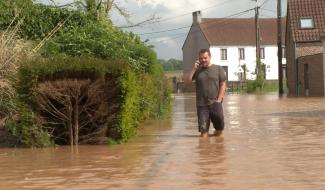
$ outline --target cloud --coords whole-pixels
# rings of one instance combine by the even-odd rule
[[[142,5],[147,6],[154,8],[158,6],[162,6],[166,8],[168,10],[172,12],[179,12],[183,10],[185,9],[183,8],[196,7],[206,7],[210,5],[209,1],[201,1],[199,4],[197,0],[179,0],[171,2],[170,1],[162,0],[145,0],[147,1],[142,1]]]
[[[178,46],[178,43],[171,37],[166,36],[164,37],[155,38],[153,41],[154,44],[159,45],[168,45],[166,46],[170,47],[174,48]]]

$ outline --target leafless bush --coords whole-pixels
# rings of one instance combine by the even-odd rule
[[[88,79],[60,79],[62,80],[48,81],[39,84],[35,101],[38,109],[37,111],[43,123],[43,124],[56,140],[68,144],[74,145],[82,143],[90,143],[96,141],[100,138],[106,137],[107,127],[107,123],[108,117],[114,117],[113,112],[116,112],[116,104],[112,104],[109,97],[105,89],[109,89],[111,94],[115,94],[115,87],[111,86],[107,88],[103,79],[92,81]]]

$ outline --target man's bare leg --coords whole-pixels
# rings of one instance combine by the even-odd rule
[[[200,137],[205,138],[209,137],[208,136],[208,132],[201,132],[201,133]]]
[[[214,136],[221,136],[222,138],[223,134],[223,131],[221,130],[215,130],[214,132]]]

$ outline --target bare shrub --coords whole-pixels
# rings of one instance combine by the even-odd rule
[[[16,72],[17,68],[22,57],[26,58],[26,50],[27,44],[20,40],[16,36],[18,26],[14,27],[11,31],[9,27],[6,31],[0,32],[0,111],[0,119],[3,119],[11,115],[14,110],[14,106],[13,99],[15,92],[11,84],[13,77]]]
[[[36,107],[43,124],[52,135],[58,144],[71,144],[75,145],[85,143],[100,143],[101,139],[106,139],[107,127],[108,120],[109,120],[116,116],[117,105],[112,98],[116,93],[116,89],[113,84],[106,85],[103,79],[98,79],[94,81],[87,79],[61,79],[59,80],[42,82],[38,85],[37,94],[35,99]],[[111,92],[107,92],[108,89]]]

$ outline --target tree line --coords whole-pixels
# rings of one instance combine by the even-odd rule
[[[158,63],[161,64],[165,72],[166,71],[179,71],[183,70],[183,65],[182,60],[179,60],[177,59],[172,58],[167,60],[162,59],[158,59]]]

